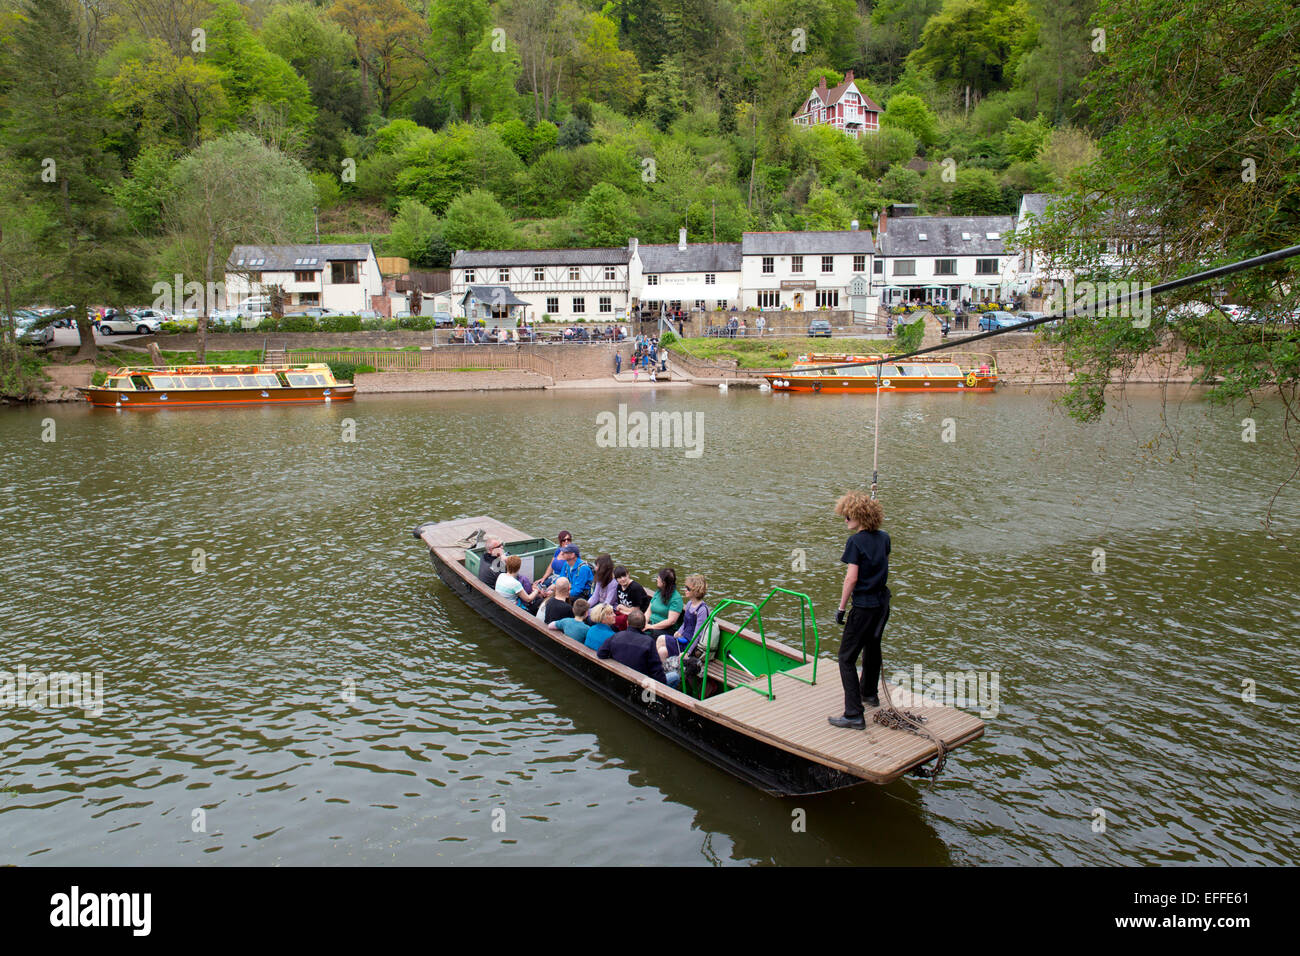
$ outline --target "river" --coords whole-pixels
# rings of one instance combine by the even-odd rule
[[[647,585],[662,564],[707,575],[711,598],[755,598],[777,583],[812,595],[827,656],[834,655],[844,522],[831,512],[837,493],[870,479],[872,398],[669,389],[372,396],[329,407],[119,413],[73,405],[0,410],[0,529],[4,543],[0,672],[85,672],[102,676],[102,714],[93,707],[0,705],[0,864],[1011,864],[1294,863],[1297,828],[1295,654],[1300,493],[1293,484],[1273,498],[1293,466],[1274,402],[1252,410],[1212,408],[1197,396],[1133,389],[1101,424],[1075,424],[1038,391],[1004,388],[994,395],[889,395],[882,401],[881,496],[893,545],[886,673],[973,671],[998,679],[984,738],[953,753],[943,777],[781,801],[736,781],[594,696],[474,614],[440,582],[411,530],[418,522],[487,513],[540,537],[568,527],[588,557],[606,549]],[[629,411],[689,412],[703,426],[697,448],[602,448],[596,418],[625,402]],[[798,620],[793,606],[774,615],[774,629]],[[1245,417],[1256,420],[1255,441],[1242,441]],[[1272,500],[1272,536],[1261,524]]]

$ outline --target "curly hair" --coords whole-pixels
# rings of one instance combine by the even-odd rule
[[[857,491],[850,491],[839,497],[835,507],[835,513],[844,517],[856,520],[863,530],[878,531],[884,519],[883,510],[879,502],[871,497],[867,492]]]

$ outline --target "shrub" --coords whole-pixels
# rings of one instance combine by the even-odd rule
[[[337,381],[343,382],[344,381],[351,382],[357,369],[356,363],[341,361],[330,361],[326,363]]]
[[[159,332],[171,334],[178,333],[191,330],[188,327],[179,323],[170,321],[161,323]]]
[[[432,330],[434,326],[434,321],[432,317],[422,315],[420,316],[414,316],[404,317],[398,320],[399,328],[407,330],[424,331]]]
[[[361,329],[364,331],[375,331],[382,330],[384,326],[384,320],[380,319],[366,319],[361,321]]]
[[[377,371],[375,367],[367,364],[358,364],[355,369],[354,374],[366,374],[373,373]]]
[[[107,379],[107,373],[102,370],[96,370],[92,376],[92,385],[96,387],[103,386]]]
[[[673,332],[669,331],[664,333],[660,340],[660,344],[665,347],[669,346],[676,342],[678,338]]]
[[[285,332],[310,332],[318,330],[316,320],[311,315],[285,315],[278,323],[276,331]]]
[[[896,340],[901,353],[911,352],[919,348],[924,336],[925,324],[923,319],[919,319],[911,323],[899,323],[896,329]]]
[[[319,331],[326,332],[353,332],[360,331],[362,327],[362,321],[358,315],[330,315],[321,317],[317,323]]]

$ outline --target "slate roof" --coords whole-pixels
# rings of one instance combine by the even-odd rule
[[[645,274],[701,273],[739,272],[741,268],[741,243],[703,243],[698,244],[688,244],[685,250],[680,250],[676,244],[666,244],[640,245],[639,252]]]
[[[1041,221],[1045,218],[1048,205],[1062,197],[1055,194],[1043,193],[1026,193],[1022,198],[1022,203],[1020,209],[1023,216],[1030,216]]]
[[[628,247],[610,248],[556,249],[534,250],[490,250],[458,251],[452,258],[451,265],[452,269],[507,266],[587,265],[626,264],[631,256]]]
[[[874,250],[871,230],[836,230],[835,231],[783,232],[747,232],[742,235],[742,255],[762,255],[871,254]]]
[[[488,304],[512,306],[517,305],[527,306],[529,303],[515,295],[508,286],[500,285],[470,285],[462,297],[462,304],[472,297],[479,302]],[[500,299],[494,298],[499,295]]]
[[[238,245],[233,248],[226,264],[226,271],[244,270],[285,272],[290,271],[321,271],[329,261],[364,261],[374,253],[370,244],[303,244],[270,246]]]
[[[908,217],[888,218],[885,233],[879,236],[877,245],[879,254],[890,257],[909,256],[932,256],[941,257],[964,256],[999,256],[1007,254],[1003,239],[1015,228],[1016,218],[1009,216],[967,217]],[[998,235],[994,240],[987,237],[990,233]],[[925,240],[920,239],[921,234],[927,235]]]

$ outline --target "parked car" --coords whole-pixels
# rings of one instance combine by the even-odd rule
[[[298,314],[311,316],[315,319],[319,319],[326,316],[334,316],[344,314],[336,310],[317,306],[305,310]]]
[[[830,321],[823,319],[814,319],[810,321],[807,333],[807,337],[832,337],[832,331]]]
[[[109,312],[99,319],[97,327],[101,334],[108,335],[118,333],[131,334],[129,333],[144,334],[155,333],[159,331],[161,323],[158,319],[151,317],[138,317],[128,313]]]
[[[982,315],[979,321],[979,330],[988,331],[1010,328],[1021,324],[1023,320],[1009,312],[1003,311],[990,311]]]
[[[454,326],[454,320],[450,312],[433,312],[431,315],[433,319],[435,328],[442,328]]]
[[[356,313],[357,317],[363,320],[378,320],[384,318],[379,312],[372,310],[362,310]]]
[[[54,339],[54,327],[49,324],[41,324],[43,317],[35,313],[21,311],[14,314],[17,338],[20,342],[39,345],[51,345]]]

